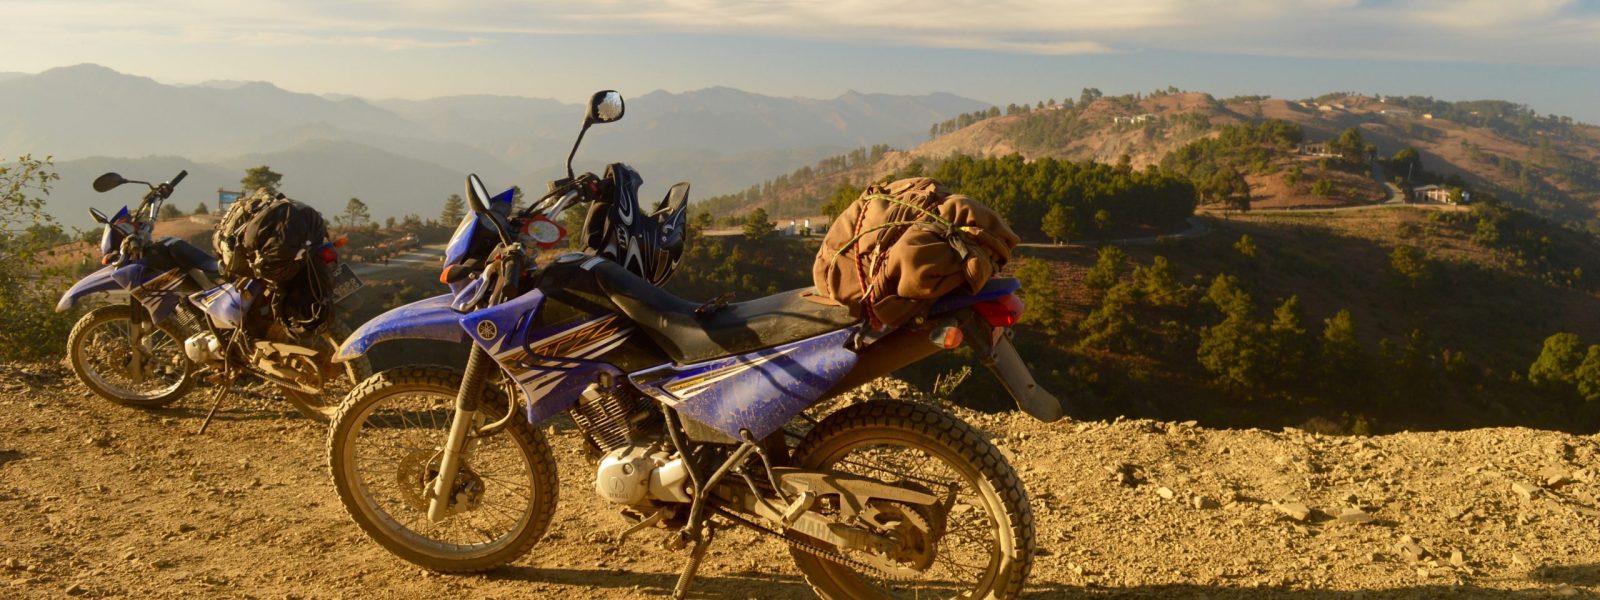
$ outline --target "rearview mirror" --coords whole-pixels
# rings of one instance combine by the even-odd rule
[[[589,123],[606,123],[619,120],[624,116],[625,108],[622,96],[614,90],[606,90],[595,93],[591,98],[586,119]]]
[[[109,219],[103,213],[92,207],[88,209],[93,220],[99,224],[105,224],[109,222]]]
[[[108,172],[98,177],[92,184],[95,191],[102,193],[108,191],[128,182],[125,178],[114,172]]]

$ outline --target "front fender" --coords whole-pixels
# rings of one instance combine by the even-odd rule
[[[118,290],[127,288],[114,277],[113,273],[117,270],[117,266],[107,266],[89,274],[69,288],[60,299],[56,308],[56,312],[63,312],[75,306],[81,298],[94,294]]]
[[[334,359],[337,363],[347,361],[366,354],[372,347],[380,343],[396,339],[424,339],[466,343],[469,339],[459,323],[462,315],[450,308],[452,295],[444,294],[394,308],[363,324],[344,341]]]

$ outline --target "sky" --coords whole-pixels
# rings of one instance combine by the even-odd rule
[[[703,0],[200,0],[0,0],[0,71],[31,72],[88,62],[174,84],[214,80],[262,80],[295,91],[381,98],[421,98],[461,94],[505,94],[579,101],[594,89],[615,88],[629,95],[728,86],[771,95],[831,98],[847,91],[903,93],[949,92],[1000,105],[1077,96],[1084,86],[1115,94],[1175,87],[1227,96],[1255,93],[1296,99],[1334,91],[1429,96],[1453,100],[1495,98],[1528,104],[1535,110],[1600,124],[1600,0],[775,0],[761,1]]]

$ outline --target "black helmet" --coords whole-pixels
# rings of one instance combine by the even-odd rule
[[[670,278],[680,259],[685,242],[689,185],[686,181],[674,185],[660,203],[648,208],[641,204],[638,193],[643,181],[638,172],[622,163],[613,163],[607,167],[602,186],[601,199],[590,206],[582,235],[585,246],[597,255],[609,259],[657,285],[662,285]]]

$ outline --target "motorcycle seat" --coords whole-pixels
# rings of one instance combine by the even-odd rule
[[[747,301],[699,310],[704,305],[677,297],[611,261],[590,258],[582,264],[598,287],[622,313],[639,327],[677,364],[689,364],[764,349],[846,328],[860,322],[848,309],[818,297],[814,288],[802,288]]]
[[[218,279],[220,274],[219,264],[216,258],[203,250],[183,240],[174,238],[168,238],[163,240],[175,262],[186,269],[197,269],[213,280]]]

